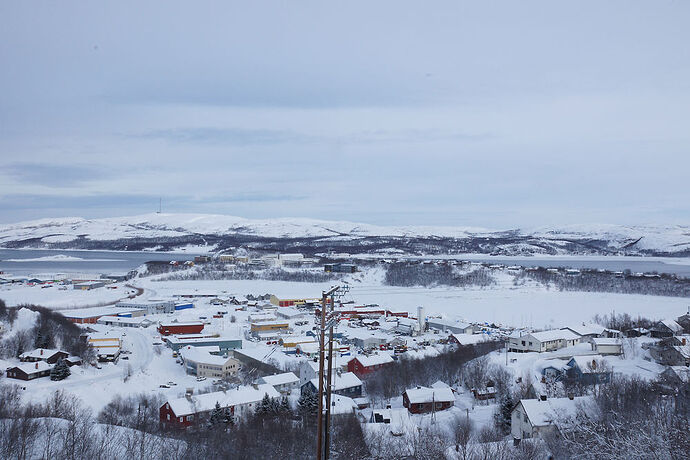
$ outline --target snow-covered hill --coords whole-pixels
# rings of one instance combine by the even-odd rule
[[[352,253],[372,251],[402,250],[406,252],[423,252],[426,248],[431,252],[472,252],[510,254],[567,254],[571,253],[626,254],[661,254],[690,255],[690,226],[648,226],[582,225],[557,228],[514,229],[501,231],[467,227],[433,227],[429,226],[387,227],[340,221],[324,221],[300,218],[254,220],[231,216],[194,214],[148,214],[139,216],[97,219],[69,218],[45,219],[0,226],[0,247],[40,247],[94,249],[173,249],[186,246],[200,245],[216,249],[238,244],[260,247],[265,244],[267,249],[286,249],[295,245],[334,249],[341,248]]]

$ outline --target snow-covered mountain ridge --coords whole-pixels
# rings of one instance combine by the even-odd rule
[[[161,214],[97,219],[71,218],[44,219],[0,226],[0,246],[9,248],[26,247],[93,249],[171,249],[191,245],[205,245],[220,249],[238,244],[269,249],[284,249],[302,247],[344,249],[354,253],[351,248],[384,252],[388,249],[400,249],[411,253],[423,251],[425,247],[431,252],[473,252],[507,254],[558,254],[581,253],[608,254],[665,254],[690,257],[690,226],[668,226],[656,225],[634,226],[608,225],[580,225],[523,229],[497,230],[469,227],[438,227],[426,226],[388,227],[341,221],[324,221],[301,218],[288,218],[257,220],[221,215],[193,214]]]

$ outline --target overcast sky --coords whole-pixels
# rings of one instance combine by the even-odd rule
[[[690,1],[473,1],[395,1],[183,2],[0,2],[0,223],[59,216],[106,217],[154,212],[162,196],[164,211],[230,214],[252,218],[297,216],[388,224],[472,225],[493,228],[592,222],[690,224]]]

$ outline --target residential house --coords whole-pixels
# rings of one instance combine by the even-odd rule
[[[27,363],[22,365],[6,368],[6,377],[16,379],[28,381],[38,378],[49,376],[52,366],[44,361],[35,361],[37,362]]]
[[[579,410],[588,411],[592,409],[593,402],[590,396],[581,397],[526,399],[522,399],[514,408],[511,414],[511,433],[514,439],[527,439],[552,433],[559,427],[566,427],[574,421]]]
[[[591,342],[591,340],[595,338],[604,337],[606,333],[606,328],[602,326],[596,324],[583,322],[583,323],[577,325],[573,325],[561,328],[563,330],[568,330],[575,333],[581,337],[581,342]]]
[[[688,313],[685,314],[681,316],[676,319],[676,323],[680,325],[683,329],[685,334],[690,334],[690,308],[688,312]]]
[[[340,374],[334,373],[332,377],[333,393],[351,398],[360,398],[362,395],[362,381],[353,373],[347,372]],[[301,393],[310,392],[318,392],[318,377],[314,378],[302,385],[301,389]]]
[[[684,366],[668,366],[662,373],[661,371],[660,377],[665,381],[675,386],[678,386],[686,384],[690,384],[690,367]]]
[[[654,324],[650,329],[650,336],[657,338],[662,338],[675,336],[683,334],[683,327],[676,322],[675,320],[671,319],[665,319]]]
[[[292,372],[288,372],[284,373],[265,376],[259,379],[259,383],[272,385],[280,394],[289,394],[294,389],[299,388],[299,378]]]
[[[19,356],[20,362],[31,362],[44,361],[50,364],[54,364],[60,359],[64,359],[68,357],[69,353],[63,351],[51,349],[46,349],[40,348],[27,352],[23,353]]]
[[[560,330],[551,330],[531,333],[523,335],[510,335],[508,342],[508,351],[519,352],[544,352],[553,351],[580,343],[582,337],[568,329],[562,329]]]
[[[593,338],[591,342],[593,352],[594,351],[600,355],[621,355],[623,352],[623,345],[620,339],[614,338]]]
[[[569,368],[566,373],[569,378],[581,384],[587,385],[591,385],[610,382],[612,372],[609,366],[607,366],[602,356],[597,355],[595,356],[574,356],[568,363]]]
[[[183,429],[198,423],[206,423],[217,402],[222,409],[227,409],[233,420],[237,422],[254,411],[266,394],[272,398],[277,398],[281,395],[271,385],[265,384],[238,387],[230,390],[196,395],[187,394],[185,397],[169,400],[159,408],[159,418],[161,423],[167,426]]]
[[[349,372],[353,372],[360,378],[371,373],[379,370],[384,367],[393,363],[394,361],[390,355],[386,354],[374,354],[370,355],[359,355],[348,362],[347,367]]]
[[[448,409],[454,405],[455,401],[455,397],[452,391],[449,387],[443,388],[430,388],[418,386],[416,388],[406,390],[403,394],[403,405],[411,413],[415,414],[426,413],[434,411],[440,411]]]

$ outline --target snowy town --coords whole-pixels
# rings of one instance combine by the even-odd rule
[[[329,418],[351,417],[360,425],[367,450],[373,455],[412,455],[420,432],[433,433],[439,444],[434,449],[449,458],[460,458],[487,449],[518,457],[528,449],[548,453],[545,440],[576,425],[583,412],[592,417],[596,412],[596,396],[606,387],[627,379],[640,380],[681,410],[688,410],[690,379],[690,311],[678,310],[677,316],[656,320],[605,315],[546,329],[473,321],[420,304],[414,311],[387,305],[357,303],[357,279],[363,275],[355,263],[318,264],[298,254],[278,254],[267,259],[298,272],[339,272],[339,283],[328,296],[311,283],[288,283],[292,292],[303,292],[303,296],[281,297],[271,292],[236,292],[233,281],[169,281],[169,275],[197,271],[207,263],[252,264],[250,256],[202,256],[189,263],[168,262],[170,273],[150,275],[145,267],[119,275],[54,275],[16,276],[1,273],[0,296],[65,295],[76,293],[89,303],[116,294],[121,297],[102,306],[48,310],[27,305],[4,305],[0,313],[3,385],[19,385],[22,400],[49,400],[56,390],[76,395],[95,412],[104,411],[113,396],[143,392],[155,396],[159,428],[165,432],[192,432],[218,425],[229,431],[262,413],[290,413],[303,424],[318,411],[320,393]],[[58,316],[78,331],[76,342],[68,342],[52,322]],[[321,328],[322,308],[330,324]],[[468,431],[464,442],[458,430]],[[485,265],[482,269],[497,270],[496,266]],[[253,286],[271,283],[254,281]]]

